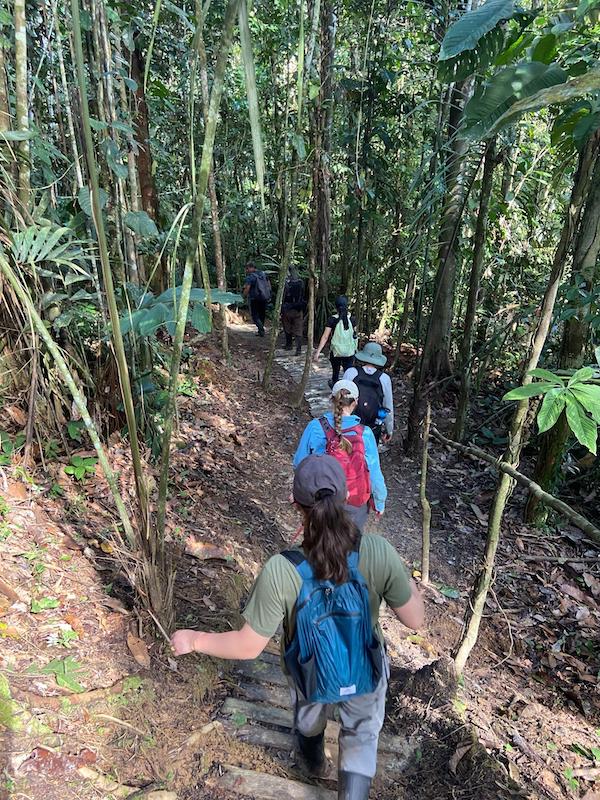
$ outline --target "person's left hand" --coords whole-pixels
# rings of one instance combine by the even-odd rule
[[[391,440],[392,436],[393,435],[386,432],[383,432],[381,437],[384,444],[388,444]]]
[[[195,651],[195,644],[200,634],[196,631],[186,629],[182,629],[175,632],[171,638],[171,646],[175,655],[178,656],[184,655]]]

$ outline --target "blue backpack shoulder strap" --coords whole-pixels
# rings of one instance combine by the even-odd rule
[[[312,578],[314,574],[312,568],[302,552],[299,550],[287,550],[280,553],[291,563],[295,566],[303,580],[310,579]]]
[[[362,536],[359,532],[353,551],[348,554],[347,559],[348,565],[351,570],[358,570],[358,566],[359,560]]]

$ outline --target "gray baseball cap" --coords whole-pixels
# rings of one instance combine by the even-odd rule
[[[317,500],[316,496],[319,491],[327,490],[341,503],[345,502],[347,495],[347,486],[344,471],[336,459],[326,454],[320,455],[313,454],[308,456],[300,463],[295,472],[293,486],[293,499],[302,506],[312,508]]]

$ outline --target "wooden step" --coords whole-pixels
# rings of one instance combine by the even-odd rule
[[[282,708],[289,709],[291,705],[291,700],[289,688],[282,686],[268,685],[252,682],[254,681],[244,681],[237,687],[235,693],[244,699],[251,701],[265,702]]]
[[[242,676],[264,684],[271,684],[288,687],[288,683],[278,663],[271,663],[267,661],[258,659],[253,661],[237,661],[234,667],[234,672]]]
[[[289,756],[296,750],[295,740],[292,733],[265,727],[258,725],[244,725],[238,728],[231,725],[225,727],[230,733],[243,741],[253,745],[278,751]],[[416,746],[407,747],[406,752],[379,752],[377,762],[377,774],[381,776],[390,773],[401,774],[408,766]],[[330,779],[335,781],[337,777],[336,771],[338,763],[339,753],[337,738],[331,734],[336,730],[330,722],[326,734],[326,744],[325,749],[327,757],[333,762],[335,768],[332,773]],[[330,725],[332,730],[330,734]]]
[[[228,697],[221,708],[221,714],[228,717],[235,715],[246,718],[250,722],[258,723],[264,726],[270,726],[280,728],[287,732],[291,731],[293,727],[293,715],[291,710],[280,708],[262,703],[248,701],[241,699]],[[410,758],[415,746],[405,737],[381,733],[379,739],[379,751],[394,754],[401,760]],[[339,723],[332,721],[327,724],[326,735],[326,741],[336,743],[339,735]]]
[[[256,772],[234,766],[223,765],[224,773],[219,777],[211,780],[214,786],[220,789],[226,789],[236,794],[248,796],[260,800],[337,800],[337,793],[317,785],[311,785],[264,773]]]

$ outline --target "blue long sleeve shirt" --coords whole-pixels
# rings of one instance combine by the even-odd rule
[[[376,511],[383,513],[387,496],[387,490],[381,469],[377,444],[371,429],[365,426],[363,430],[363,438],[365,449],[365,460],[370,475],[372,495]],[[326,436],[319,419],[313,419],[305,428],[293,459],[294,469],[298,466],[303,459],[312,454],[324,454],[326,450]],[[342,430],[358,425],[360,421],[359,417],[355,415],[342,417]],[[334,427],[333,412],[327,412],[325,416],[331,426]],[[355,434],[349,433],[349,438]]]

